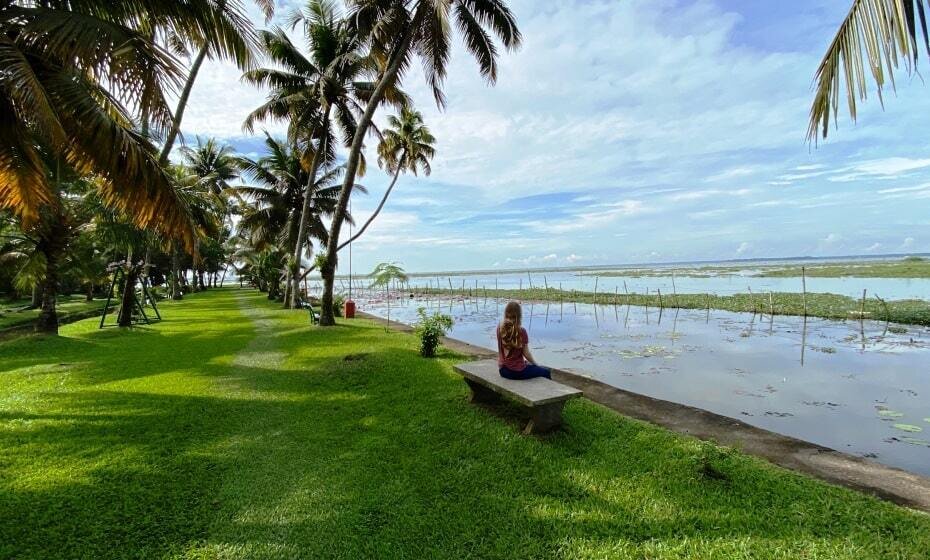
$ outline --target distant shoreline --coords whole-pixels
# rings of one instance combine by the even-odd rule
[[[820,257],[808,256],[751,258],[743,259],[681,261],[571,266],[500,268],[445,271],[431,271],[407,272],[409,277],[461,276],[555,272],[584,272],[647,269],[653,270],[720,266],[724,267],[738,265],[750,265],[755,263],[768,266],[774,265],[825,264],[848,262],[872,262],[897,261],[910,257],[923,257],[930,258],[930,253],[892,253],[872,255],[844,255]],[[340,274],[336,277],[347,278],[349,274]],[[311,278],[319,278],[316,274]]]

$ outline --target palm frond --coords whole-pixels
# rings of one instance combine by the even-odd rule
[[[930,36],[928,36],[924,5],[927,0],[855,0],[822,59],[815,76],[815,94],[807,134],[808,141],[816,142],[820,137],[826,138],[830,129],[831,114],[835,125],[841,103],[841,89],[845,89],[846,104],[851,118],[855,122],[857,115],[857,102],[867,100],[869,74],[882,104],[882,90],[889,81],[894,89],[894,73],[902,63],[907,73],[912,73],[916,67],[919,46],[914,7],[920,19],[925,48],[930,54]]]

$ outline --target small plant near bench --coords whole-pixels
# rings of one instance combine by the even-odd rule
[[[420,319],[415,326],[415,332],[420,339],[420,352],[421,356],[429,358],[434,357],[437,349],[440,344],[440,340],[453,325],[453,320],[450,316],[439,313],[428,315],[423,307],[420,307],[417,312]]]

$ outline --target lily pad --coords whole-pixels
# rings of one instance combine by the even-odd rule
[[[888,409],[878,410],[878,414],[883,417],[890,418],[900,418],[904,416],[904,414],[900,412]]]
[[[893,427],[900,430],[908,432],[917,433],[922,432],[923,428],[914,425],[906,424],[898,423],[900,424],[894,424]]]
[[[922,446],[930,448],[930,441],[925,440],[907,436],[901,438],[902,442],[914,445]]]

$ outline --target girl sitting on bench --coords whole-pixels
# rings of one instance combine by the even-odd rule
[[[537,365],[530,351],[527,331],[521,325],[521,319],[522,313],[520,304],[516,302],[511,302],[506,305],[503,320],[499,325],[496,332],[498,347],[498,360],[499,372],[502,377],[509,379],[521,380],[539,377],[551,378],[551,374],[549,369]]]

